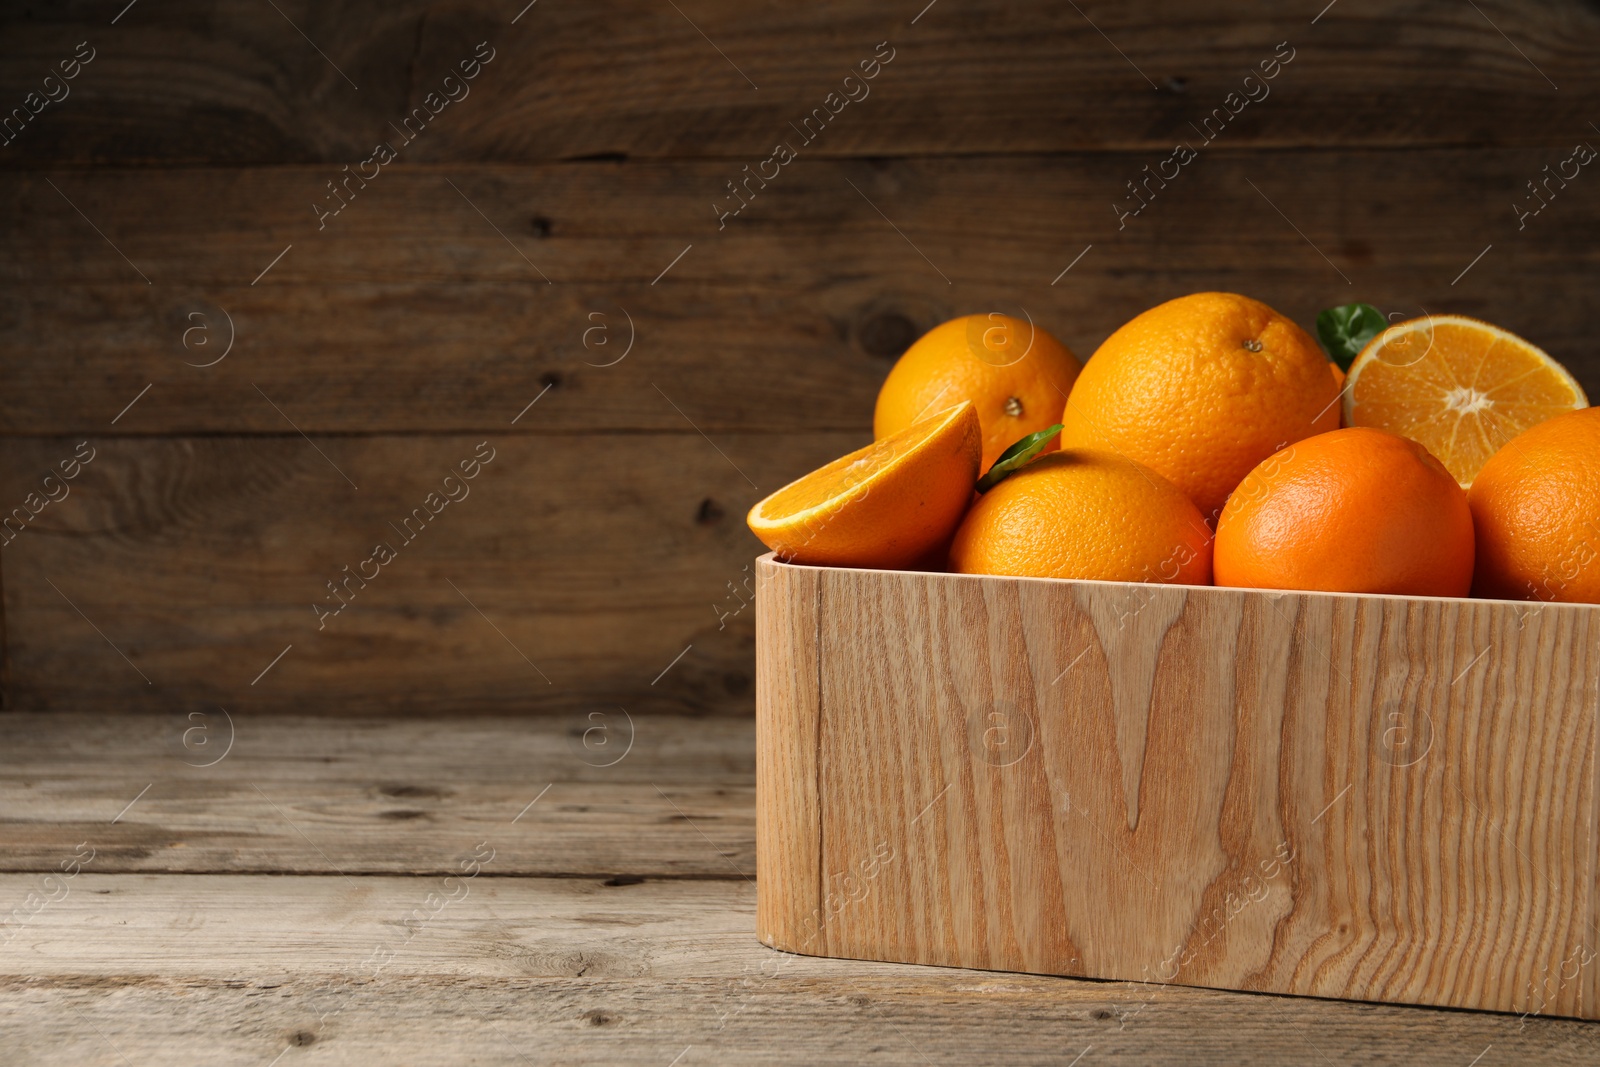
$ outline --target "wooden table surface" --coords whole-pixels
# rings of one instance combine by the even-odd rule
[[[0,718],[0,1040],[6,1064],[207,1065],[387,1064],[1056,1063],[1594,1064],[1600,1057],[1600,1026],[1567,1020],[795,957],[767,950],[754,939],[754,725],[743,718],[410,719],[261,717],[232,722],[215,712],[161,715],[10,714]]]

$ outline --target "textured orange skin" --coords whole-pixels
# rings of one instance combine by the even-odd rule
[[[1188,494],[1206,517],[1214,520],[1232,490],[1257,464],[1283,446],[1339,427],[1338,384],[1326,357],[1305,330],[1266,305],[1241,295],[1211,292],[1180,297],[1142,313],[1113,333],[1087,362],[1072,391],[1062,417],[1061,448],[1084,447],[1112,449],[1159,472]],[[1259,342],[1260,351],[1247,350],[1245,342]]]
[[[974,406],[962,402],[955,411],[941,411],[918,425],[838,459],[778,490],[752,508],[746,520],[755,535],[787,561],[810,565],[868,567],[895,569],[927,566],[930,555],[948,541],[972,499],[981,449],[980,426]],[[798,496],[831,499],[817,511],[798,517],[788,506]],[[944,423],[924,440],[918,440],[936,420]],[[765,516],[763,511],[776,505],[777,515]]]
[[[879,440],[907,427],[932,412],[965,399],[976,405],[983,435],[982,470],[986,472],[1003,451],[1022,437],[1053,425],[1081,369],[1081,363],[1061,342],[1042,329],[1012,317],[998,314],[964,316],[936,326],[903,353],[881,387],[874,411],[874,436]],[[1020,415],[1006,413],[1006,401],[1014,397],[1022,405]],[[1045,449],[1052,452],[1057,446],[1053,440]]]
[[[1264,461],[1241,482],[1229,499],[1217,525],[1214,568],[1217,585],[1375,594],[1466,597],[1471,587],[1474,559],[1474,531],[1466,494],[1444,466],[1420,445],[1400,436],[1369,428],[1348,428],[1305,439]]]
[[[1198,510],[1180,490],[1156,473],[1113,453],[1091,450],[1072,450],[1041,456],[978,498],[958,529],[950,551],[950,570],[962,573],[1209,585],[1211,580],[1211,534]]]
[[[1589,408],[1554,417],[1523,432],[1488,459],[1467,494],[1477,533],[1478,556],[1473,595],[1504,599],[1531,599],[1600,604],[1600,409]]]

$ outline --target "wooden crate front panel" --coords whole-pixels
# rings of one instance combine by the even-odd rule
[[[817,781],[825,952],[829,955],[1595,1017],[1595,700],[1600,681],[1593,608],[818,570],[817,645],[820,693]]]

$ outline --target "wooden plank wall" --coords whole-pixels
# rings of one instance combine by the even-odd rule
[[[750,712],[753,659],[747,566],[759,549],[740,517],[766,491],[867,439],[874,394],[893,357],[921,331],[954,314],[1023,308],[1082,355],[1143,307],[1200,288],[1243,290],[1310,324],[1319,308],[1362,298],[1398,314],[1464,311],[1520,331],[1558,356],[1600,397],[1589,298],[1600,278],[1600,178],[1588,172],[1529,194],[1582,143],[1600,146],[1600,11],[1593,4],[1434,0],[1108,4],[953,0],[783,5],[704,0],[196,3],[98,2],[7,6],[0,29],[0,104],[13,116],[0,147],[0,507],[61,492],[0,550],[4,592],[3,702],[10,709],[444,710]],[[313,608],[382,541],[396,551],[333,617]],[[459,496],[405,541],[394,527],[451,485]],[[42,481],[83,444],[92,458],[69,484]],[[1181,142],[1195,152],[1168,182],[1146,182]],[[443,479],[478,454],[493,456],[469,483]]]

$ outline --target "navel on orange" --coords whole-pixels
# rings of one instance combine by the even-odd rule
[[[1108,451],[1075,449],[1044,455],[1009,476],[978,499],[959,526],[950,550],[950,570],[961,573],[1190,584],[1211,584],[1211,532],[1191,500],[1168,480],[1139,464]]]
[[[918,423],[837,460],[785,486],[755,505],[746,517],[750,528],[762,542],[787,561],[815,565],[899,568],[911,566],[948,540],[972,498],[981,455],[980,424],[974,405],[964,401]]]
[[[1263,303],[1234,293],[1208,292],[1181,297],[1141,313],[1112,334],[1085,365],[1065,406],[1060,448],[1107,448],[1156,470],[1189,496],[1209,520],[1214,520],[1232,490],[1248,472],[1277,449],[1311,435],[1339,427],[1338,380],[1317,343],[1299,326]]]
[[[1063,402],[1073,386],[1082,365],[1058,339],[1027,320],[993,313],[956,318],[935,327],[908,348],[891,370],[879,392],[874,413],[874,436],[881,439],[906,428],[930,414],[966,399],[975,405],[983,434],[982,469],[986,471],[1006,448],[1021,438],[1056,424]],[[1057,448],[1053,440],[1046,450]]]
[[[1575,379],[1547,353],[1512,333],[1476,319],[1457,315],[1433,315],[1396,324],[1373,338],[1351,364],[1344,399],[1344,424],[1384,429],[1422,443],[1465,486],[1470,485],[1487,460],[1506,443],[1525,430],[1555,415],[1587,407],[1587,399]]]

